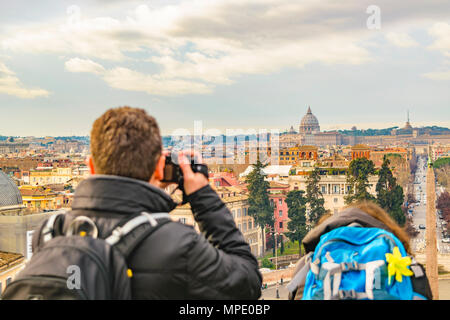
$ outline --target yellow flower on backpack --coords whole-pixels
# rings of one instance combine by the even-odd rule
[[[388,264],[388,284],[391,285],[391,279],[395,274],[395,280],[402,283],[402,276],[412,276],[413,272],[407,268],[411,263],[411,257],[402,257],[398,247],[393,248],[393,253],[386,253],[386,260]]]

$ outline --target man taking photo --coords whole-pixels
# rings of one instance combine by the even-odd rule
[[[243,236],[235,224],[231,213],[210,186],[206,177],[202,173],[193,172],[185,156],[181,155],[179,164],[183,174],[185,198],[190,205],[195,219],[202,234],[198,234],[193,227],[172,221],[162,226],[147,238],[143,240],[128,258],[128,266],[132,270],[131,287],[133,299],[256,299],[260,297],[262,279],[258,269],[258,264]],[[162,188],[165,162],[159,128],[155,119],[143,110],[127,107],[121,107],[108,110],[95,121],[91,133],[91,155],[89,165],[92,176],[80,183],[76,190],[70,215],[77,216],[86,216],[93,220],[98,228],[99,238],[106,238],[120,221],[139,212],[156,213],[171,212],[177,205]]]

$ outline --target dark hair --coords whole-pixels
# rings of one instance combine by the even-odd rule
[[[127,177],[147,181],[149,181],[155,170],[157,162],[162,152],[162,142],[158,125],[154,117],[147,114],[145,110],[141,109],[124,106],[125,107],[113,108],[108,110],[94,122],[91,132],[91,152],[96,173],[100,174],[115,175]]]

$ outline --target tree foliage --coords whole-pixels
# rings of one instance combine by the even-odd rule
[[[264,258],[261,262],[261,267],[264,268],[274,269],[275,267],[274,263],[269,260],[268,258]]]
[[[273,230],[275,221],[273,209],[269,199],[268,190],[270,186],[269,182],[265,181],[264,176],[263,168],[267,166],[262,163],[258,159],[252,171],[247,175],[246,180],[249,193],[248,204],[249,202],[248,214],[254,218],[256,224],[260,226],[263,230],[267,226]],[[275,236],[273,233],[272,237],[274,241]],[[275,246],[272,250],[276,250]]]
[[[443,186],[443,187],[448,188],[450,187],[450,158],[446,157],[448,158],[441,158],[435,161],[433,164],[434,169],[436,178],[438,183]]]
[[[345,198],[345,203],[348,204],[355,202],[366,200],[374,201],[375,197],[368,192],[367,189],[370,186],[368,182],[369,176],[375,174],[375,166],[373,162],[365,158],[359,158],[351,161],[347,173],[347,182],[350,186],[349,194]]]
[[[417,201],[413,193],[411,191],[409,194],[408,192],[407,199],[407,200],[409,204],[412,203],[416,203]]]
[[[437,203],[436,208],[441,211],[441,213],[444,219],[448,224],[447,227],[450,227],[450,193],[447,191],[443,191],[445,192],[441,193],[437,200]]]
[[[414,226],[414,224],[412,218],[407,217],[406,220],[405,224],[404,229],[410,238],[411,239],[416,238],[420,233]],[[406,213],[407,207],[406,210],[403,210],[406,216]]]
[[[262,169],[268,165],[264,165],[258,160],[254,166],[254,169],[247,175],[246,180],[248,184],[249,197],[248,199],[249,205],[248,214],[255,219],[255,223],[263,228],[267,226],[274,227],[274,218],[273,209],[270,203],[268,192],[270,186],[268,182],[264,180],[264,174]]]
[[[315,168],[310,174],[307,180],[306,193],[306,200],[309,205],[309,222],[313,227],[326,211],[324,207],[324,199],[319,187],[320,177],[320,172],[319,168]]]
[[[439,168],[443,166],[450,165],[450,157],[442,157],[444,158],[440,158],[435,161],[434,160],[433,167],[435,168]]]
[[[288,226],[289,232],[285,233],[291,241],[299,241],[299,250],[301,250],[301,242],[308,231],[306,223],[306,198],[303,196],[305,192],[302,190],[293,190],[288,193],[286,198],[286,202],[288,206],[288,216],[291,220],[288,222]]]
[[[436,208],[442,210],[446,209],[450,209],[450,193],[447,191],[443,191],[438,198]]]
[[[376,186],[377,198],[377,202],[382,208],[388,212],[391,216],[400,226],[404,225],[406,221],[406,217],[404,211],[403,213],[402,207],[404,200],[403,188],[397,184],[396,178],[394,177],[392,172],[389,167],[390,161],[385,155],[382,166],[378,173],[379,177],[378,182]]]

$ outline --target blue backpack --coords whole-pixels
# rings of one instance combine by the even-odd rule
[[[407,256],[406,250],[399,239],[393,234],[382,229],[353,226],[344,226],[332,230],[322,235],[314,251],[305,257],[304,266],[291,282],[292,287],[304,284],[302,300],[345,300],[349,299],[378,300],[427,300],[423,295],[414,292],[412,278],[417,277],[426,277],[414,258],[404,266],[387,261],[387,253],[400,260]],[[390,265],[391,274],[389,277],[388,265]]]

